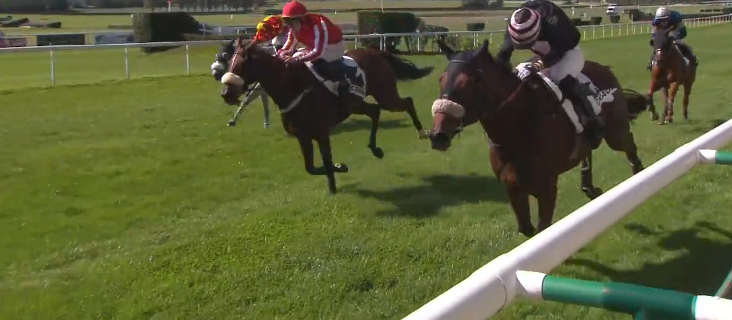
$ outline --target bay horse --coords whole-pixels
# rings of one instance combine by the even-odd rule
[[[417,117],[412,97],[400,98],[397,89],[397,80],[416,80],[431,74],[433,67],[421,68],[390,53],[372,49],[359,48],[348,51],[342,60],[342,66],[350,83],[350,93],[342,101],[337,97],[335,82],[323,79],[310,63],[288,65],[279,58],[272,55],[251,42],[246,44],[239,37],[236,42],[236,50],[229,70],[222,79],[223,87],[221,95],[225,102],[231,105],[237,104],[244,88],[249,84],[258,82],[277,105],[286,131],[297,138],[301,148],[306,171],[312,175],[326,175],[330,194],[336,194],[335,173],[348,173],[348,167],[344,164],[333,164],[330,137],[331,128],[342,122],[352,114],[365,114],[373,120],[368,147],[376,158],[383,158],[384,153],[376,144],[376,136],[381,109],[390,110],[406,110],[412,118],[421,139],[427,137]],[[313,163],[313,140],[317,141],[324,166],[316,168]],[[368,95],[373,96],[377,103],[368,103],[363,99]]]
[[[522,82],[507,65],[497,62],[488,50],[488,42],[486,41],[476,50],[456,52],[443,44],[441,48],[449,62],[439,81],[440,93],[432,108],[434,120],[430,138],[433,150],[446,151],[450,146],[452,138],[465,126],[480,122],[489,139],[490,151],[490,162],[494,173],[505,186],[510,203],[517,219],[519,232],[528,237],[534,236],[536,230],[531,221],[529,195],[533,195],[538,201],[539,211],[538,231],[542,231],[551,225],[556,203],[558,178],[560,174],[570,170],[582,162],[581,179],[582,191],[592,200],[603,192],[592,184],[592,150],[586,138],[580,146],[575,146],[575,126],[562,105],[568,101],[559,98],[556,86],[552,87],[539,73],[533,73]],[[609,68],[592,61],[586,61],[580,79],[588,87],[596,86],[591,97],[606,126],[603,138],[611,149],[624,152],[634,175],[644,169],[630,128],[630,121],[645,110],[645,97],[634,91],[622,89],[616,78]]]
[[[679,87],[683,85],[683,118],[688,121],[688,110],[689,98],[696,75],[696,64],[689,60],[685,59],[678,44],[670,37],[668,32],[659,32],[657,27],[657,33],[653,40],[654,54],[651,66],[651,81],[649,85],[647,96],[647,105],[653,121],[659,120],[659,116],[656,111],[653,99],[654,93],[661,89],[664,102],[664,117],[658,122],[659,126],[673,122],[673,106]]]

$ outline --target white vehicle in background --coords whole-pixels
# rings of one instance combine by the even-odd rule
[[[616,4],[609,4],[606,10],[606,15],[619,15],[618,9]]]

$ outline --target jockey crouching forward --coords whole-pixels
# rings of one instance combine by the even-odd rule
[[[340,28],[333,23],[325,16],[318,14],[308,13],[304,5],[299,2],[294,1],[288,3],[284,6],[282,16],[285,24],[290,28],[283,48],[278,51],[278,56],[289,64],[306,62],[311,61],[320,74],[338,83],[338,94],[341,101],[348,95],[349,85],[341,66],[341,61],[346,49]],[[306,47],[306,52],[296,57],[291,56],[298,42]]]
[[[682,15],[679,12],[671,10],[665,7],[659,7],[652,22],[653,29],[652,38],[649,46],[654,47],[654,40],[656,33],[663,34],[668,33],[670,39],[676,44],[680,45],[682,53],[695,67],[700,63],[689,45],[681,41],[683,39],[687,36],[687,30],[684,24]],[[653,53],[647,69],[650,71],[653,58],[655,53]]]
[[[583,129],[578,129],[576,141],[578,146],[583,140],[582,130],[587,133],[591,146],[599,145],[598,141],[602,140],[603,125],[592,106],[577,77],[583,69],[585,60],[583,52],[578,46],[581,35],[579,31],[560,8],[552,2],[540,0],[526,2],[513,13],[508,26],[503,46],[497,56],[499,62],[509,65],[512,52],[516,49],[523,50],[528,49],[534,52],[540,59],[535,62],[521,64],[517,67],[519,79],[523,80],[533,71],[540,72],[553,81],[569,99],[578,111],[582,123]]]
[[[260,22],[259,22],[256,29],[256,33],[252,40],[258,42],[266,42],[271,40],[271,45],[275,48],[275,52],[281,50],[284,45],[287,35],[288,28],[284,24],[281,17],[277,15],[267,17]]]

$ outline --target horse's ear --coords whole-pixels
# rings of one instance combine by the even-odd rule
[[[443,52],[448,60],[452,60],[452,56],[455,54],[454,50],[447,45],[439,38],[436,41],[437,45],[441,52]]]

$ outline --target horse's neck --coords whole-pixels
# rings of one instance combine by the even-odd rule
[[[487,127],[486,131],[497,144],[504,140],[512,139],[515,135],[516,130],[524,130],[529,128],[521,128],[527,117],[527,108],[531,103],[530,99],[531,95],[524,93],[525,89],[521,82],[517,81],[508,81],[500,82],[504,85],[498,87],[494,94],[496,99],[496,110],[492,113],[490,113],[480,121]]]
[[[297,73],[295,68],[301,67],[288,67],[276,57],[270,56],[266,57],[273,60],[268,63],[263,61],[257,63],[261,75],[258,82],[264,90],[280,108],[286,108],[304,88],[296,88],[295,86],[302,82],[294,75]]]

